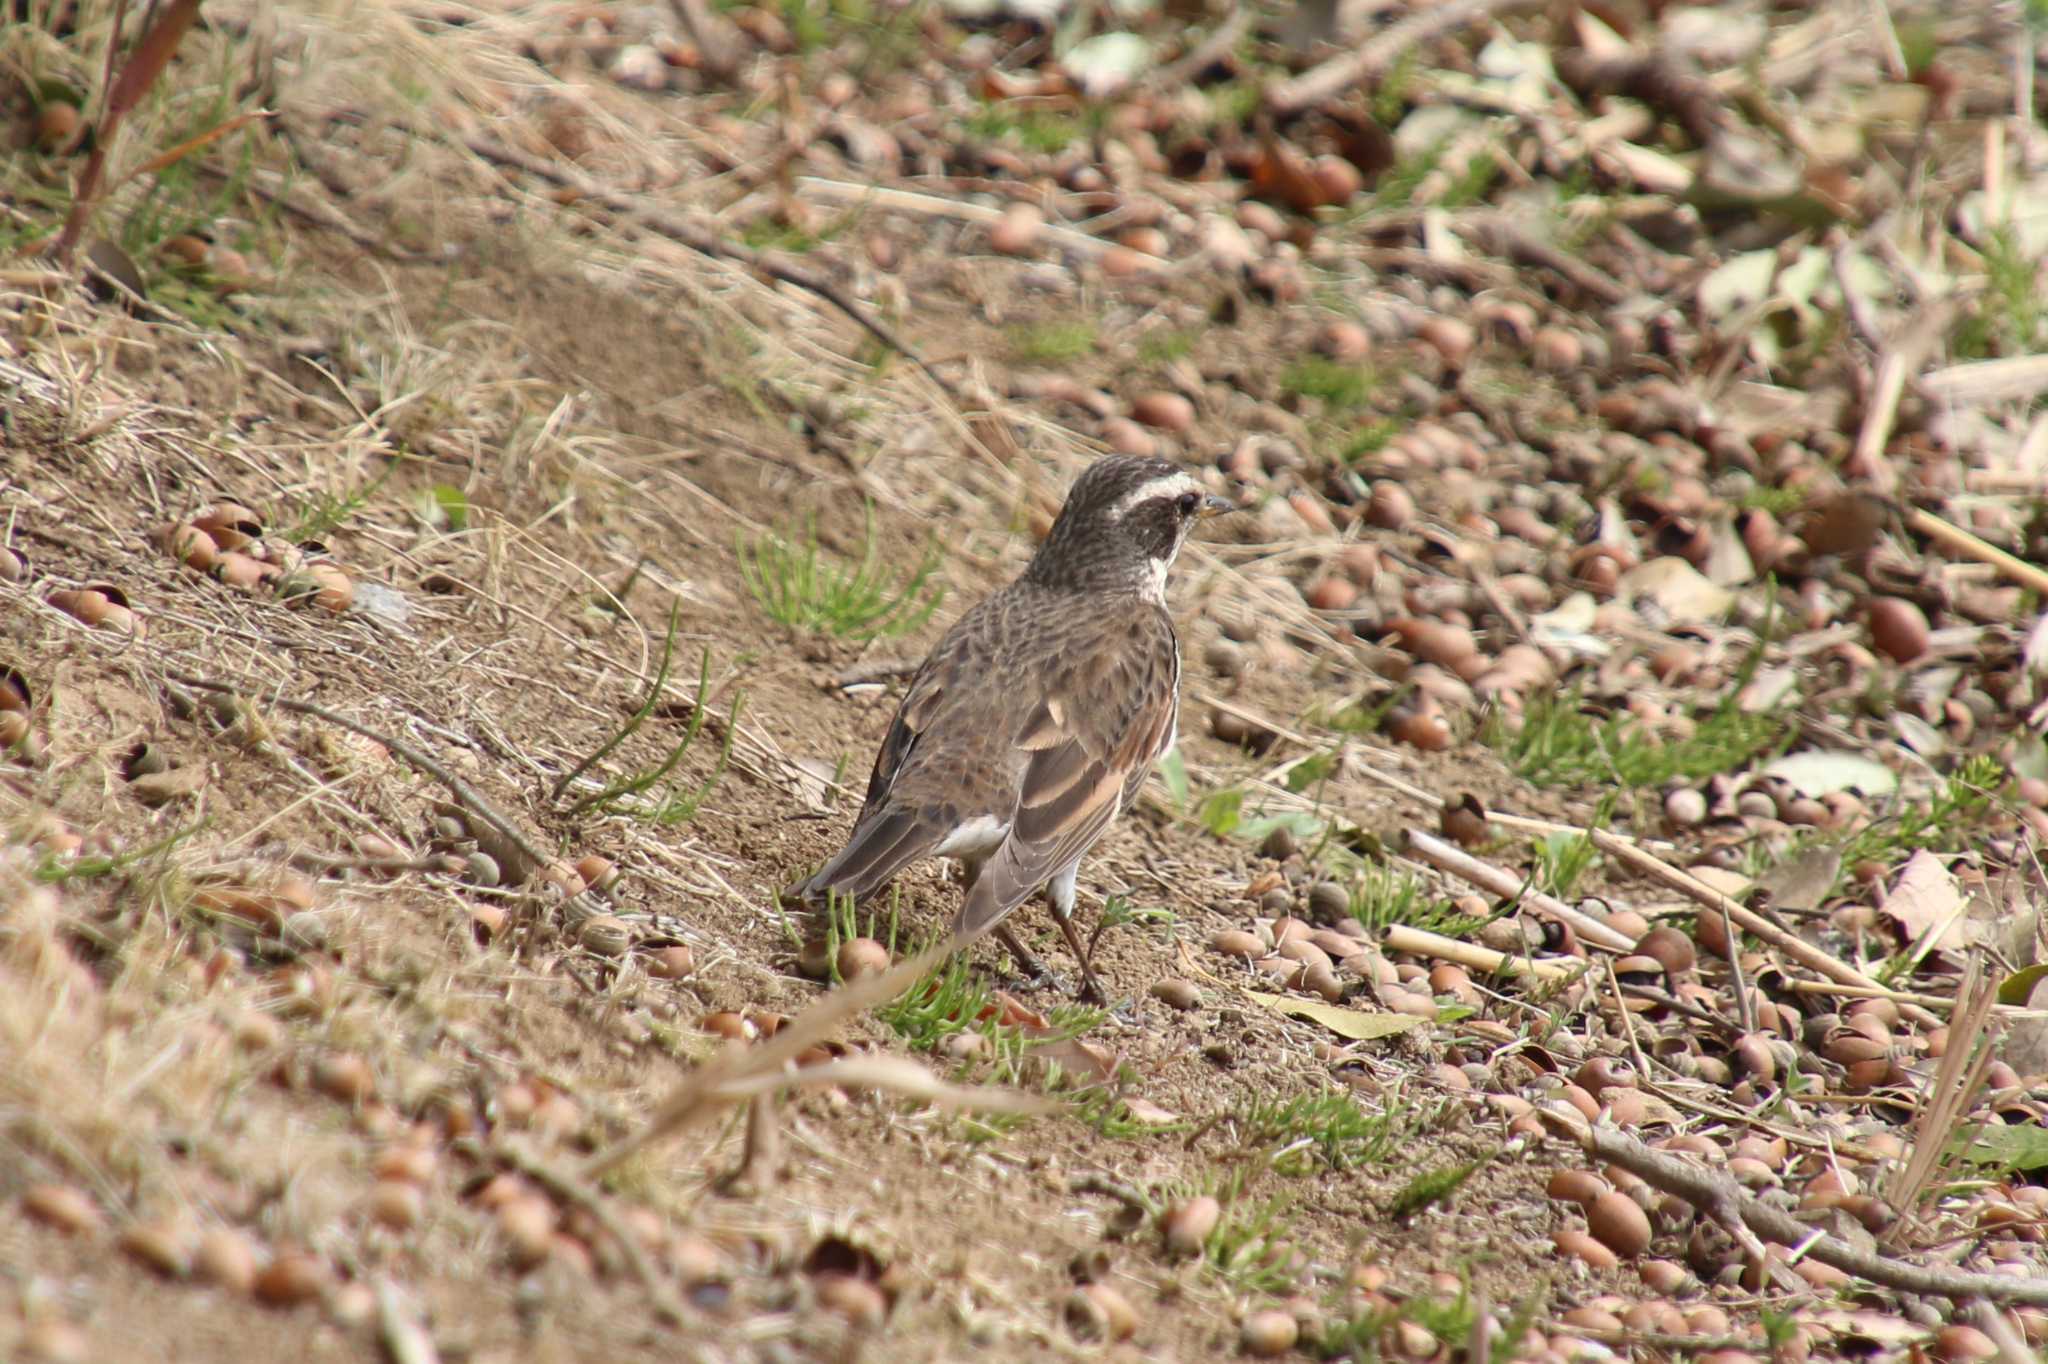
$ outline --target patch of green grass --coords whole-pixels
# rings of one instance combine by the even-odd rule
[[[1389,1210],[1398,1218],[1409,1217],[1448,1198],[1493,1158],[1491,1153],[1475,1159],[1433,1169],[1414,1176],[1395,1194]]]
[[[799,227],[774,214],[765,214],[748,221],[741,230],[742,243],[755,250],[780,250],[799,254],[808,252],[843,235],[860,221],[863,211],[857,209],[835,216],[827,222],[814,228]]]
[[[922,628],[944,599],[944,585],[932,579],[940,561],[937,546],[929,544],[920,562],[898,583],[899,573],[884,563],[869,510],[858,562],[836,562],[818,544],[814,525],[808,523],[800,535],[766,534],[751,541],[742,536],[737,547],[741,577],[768,618],[789,628],[859,641],[896,637]]]
[[[1247,1143],[1268,1149],[1268,1161],[1277,1172],[1294,1175],[1308,1174],[1317,1167],[1337,1171],[1385,1162],[1397,1152],[1411,1124],[1397,1120],[1396,1113],[1367,1114],[1350,1094],[1338,1092],[1294,1096],[1284,1100],[1262,1098],[1254,1100],[1237,1118]]]
[[[1246,127],[1258,109],[1262,95],[1262,82],[1251,79],[1234,79],[1211,87],[1205,92],[1208,100],[1210,119],[1214,126],[1233,129]]]
[[[592,810],[619,811],[662,827],[675,827],[690,821],[718,784],[730,760],[743,695],[736,691],[724,723],[720,751],[712,770],[697,784],[667,784],[670,776],[692,748],[706,724],[709,712],[704,700],[709,694],[709,646],[702,653],[696,703],[692,705],[683,736],[658,764],[607,783],[602,789],[577,801],[564,813],[571,819]],[[644,700],[621,727],[554,784],[550,796],[558,801],[571,783],[602,761],[642,727],[662,700],[672,663],[678,623],[677,608],[672,607],[661,659]],[[652,802],[637,799],[659,786],[664,788]]]
[[[295,522],[281,534],[293,543],[322,539],[341,527],[357,514],[394,475],[400,465],[394,460],[368,484],[336,494],[317,494],[302,503]]]
[[[1532,843],[1533,862],[1532,883],[1534,888],[1560,900],[1570,900],[1579,882],[1599,859],[1597,849],[1590,839],[1582,834],[1559,831]],[[1615,795],[1610,793],[1601,800],[1590,823],[1595,828],[1611,827]]]
[[[1990,230],[1981,249],[1988,284],[1974,311],[1957,325],[1951,338],[1952,348],[1958,360],[2030,354],[2041,350],[2048,340],[2044,335],[2044,323],[2048,323],[2048,304],[2043,303],[2037,262],[2026,254],[2015,231],[2007,225]]]
[[[1413,423],[1405,417],[1384,416],[1365,419],[1343,443],[1340,453],[1344,461],[1349,464],[1377,452]]]
[[[1072,114],[1020,105],[1020,101],[1001,101],[986,105],[966,119],[965,132],[970,138],[990,142],[1001,142],[1013,139],[1026,150],[1046,154],[1058,152],[1086,134],[1089,128],[1084,120]]]
[[[1399,924],[1455,938],[1469,938],[1488,921],[1463,913],[1448,899],[1428,895],[1420,880],[1395,867],[1367,864],[1352,887],[1350,913],[1376,940],[1388,927]]]
[[[1965,759],[1923,805],[1904,805],[1883,815],[1845,841],[1840,852],[1845,875],[1861,862],[1874,861],[1887,864],[1917,850],[1951,851],[1965,849],[1973,840],[1974,832],[2011,785],[2009,774],[1996,756],[1984,752]]]
[[[1181,329],[1166,329],[1152,332],[1141,338],[1137,345],[1137,355],[1144,363],[1154,365],[1169,363],[1191,354],[1198,339],[1198,333]]]
[[[1238,1288],[1250,1292],[1276,1294],[1291,1292],[1298,1281],[1292,1244],[1286,1236],[1289,1199],[1280,1195],[1255,1205],[1248,1204],[1234,1180],[1227,1193],[1218,1193],[1224,1212],[1203,1247],[1203,1259],[1207,1268]]]
[[[1010,332],[1011,351],[1018,360],[1036,363],[1066,363],[1087,355],[1095,349],[1098,331],[1095,323],[1087,318],[1062,321],[1050,321],[1013,328]]]
[[[1407,111],[1410,93],[1413,88],[1420,61],[1418,48],[1406,47],[1373,89],[1373,116],[1382,127],[1390,129],[1398,125]]]
[[[1320,399],[1333,409],[1339,411],[1353,411],[1369,404],[1379,389],[1380,378],[1371,366],[1355,363],[1340,362],[1317,356],[1309,356],[1296,361],[1285,370],[1280,379],[1281,388],[1291,393]]]
[[[1488,721],[1483,736],[1522,778],[1545,786],[1612,785],[1624,790],[1654,790],[1675,779],[1699,780],[1716,774],[1738,772],[1756,760],[1780,753],[1796,736],[1796,730],[1780,713],[1749,714],[1739,706],[1740,679],[1721,703],[1699,720],[1692,735],[1667,740],[1650,732],[1638,717],[1627,713],[1589,714],[1577,690],[1532,696],[1519,731],[1510,734],[1498,718]]]
[[[1785,519],[1805,505],[1806,495],[1798,488],[1754,485],[1743,493],[1737,503],[1741,510],[1761,510],[1780,520]]]
[[[144,846],[116,854],[86,855],[61,858],[47,852],[38,860],[31,873],[32,879],[41,884],[63,884],[75,881],[88,881],[123,875],[138,864],[155,859],[165,859],[180,845],[206,829],[212,821],[201,819]]]
[[[1474,154],[1464,167],[1458,171],[1437,201],[1436,206],[1449,210],[1482,201],[1502,175],[1499,164],[1494,157],[1482,154]]]

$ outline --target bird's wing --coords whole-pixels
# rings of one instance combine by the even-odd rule
[[[1174,728],[1177,699],[1178,652],[1169,617],[1162,611],[1143,613],[1133,633],[1122,633],[1061,656],[1046,670],[1041,698],[1029,709],[1010,742],[1025,759],[1008,837],[985,864],[954,925],[956,933],[975,937],[996,925],[1043,884],[1073,866],[1109,825],[1156,761]]]
[[[941,713],[942,705],[974,680],[965,671],[971,650],[965,647],[965,637],[957,632],[944,639],[914,677],[879,747],[862,810],[844,847],[791,893],[808,901],[835,890],[860,898],[883,884],[905,866],[929,854],[958,824],[958,812],[927,802],[891,800],[898,778]]]

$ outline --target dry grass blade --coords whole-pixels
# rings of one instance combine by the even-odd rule
[[[215,141],[255,121],[274,117],[272,111],[259,109],[240,113],[207,130],[184,141],[149,159],[123,177],[123,181],[160,171],[201,150]]]
[[[966,944],[958,938],[948,938],[882,973],[843,985],[785,1024],[766,1043],[730,1046],[697,1070],[661,1104],[646,1128],[593,1155],[583,1168],[587,1177],[599,1176],[651,1144],[685,1130],[750,1097],[806,1080],[814,1068],[796,1071],[792,1064],[804,1050],[828,1038],[846,1019],[898,996]],[[868,1079],[846,1079],[847,1083],[874,1083],[881,1087],[929,1090],[939,1083],[927,1074],[917,1080],[878,1067],[864,1072],[857,1070],[846,1074],[866,1074]],[[945,1086],[947,1102],[965,1106],[974,1099],[974,1092]],[[1014,1097],[991,1090],[981,1098],[996,1101],[979,1105],[1007,1109]]]
[[[719,1087],[721,1095],[736,1101],[790,1086],[812,1087],[838,1085],[886,1091],[929,1102],[943,1108],[1024,1114],[1048,1112],[1054,1105],[1040,1097],[1016,1091],[952,1085],[937,1078],[927,1067],[907,1057],[884,1055],[857,1055],[803,1068],[792,1072],[754,1074],[743,1079],[730,1079]]]
[[[1762,917],[1685,872],[1635,845],[1632,841],[1602,830],[1591,830],[1589,836],[1597,847],[1663,884],[1690,897],[1707,908],[1725,913],[1733,922],[1804,965],[1844,984],[1880,991],[1896,1001],[1896,994],[1874,979]],[[1900,1009],[1922,1023],[1935,1022],[1934,1016],[1916,1005],[1901,1002]]]
[[[1278,118],[1292,117],[1314,108],[1360,82],[1382,73],[1410,49],[1498,12],[1531,4],[1533,0],[1449,0],[1445,3],[1418,6],[1415,11],[1354,50],[1270,88],[1264,100],[1265,109]]]
[[[1983,971],[1981,959],[1972,956],[1957,994],[1947,1045],[1933,1079],[1915,1117],[1912,1147],[1906,1162],[1893,1171],[1886,1200],[1903,1215],[1889,1230],[1888,1239],[1898,1243],[1951,1149],[1951,1143],[1982,1083],[1995,1052],[1987,1032],[1996,999],[1996,988]]]
[[[102,194],[106,158],[117,137],[121,123],[161,75],[199,14],[201,0],[171,0],[141,37],[109,88],[94,145],[74,190],[73,201],[60,232],[49,250],[50,258],[62,265],[69,261]]]

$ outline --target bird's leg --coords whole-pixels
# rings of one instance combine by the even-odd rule
[[[1034,983],[1050,979],[1050,974],[1039,959],[1026,947],[1007,923],[1000,923],[991,930],[991,936],[1009,952],[1025,976]],[[979,860],[962,859],[963,896],[971,892],[980,873],[982,864]]]
[[[1093,941],[1084,944],[1073,922],[1078,864],[1068,868],[1047,885],[1046,892],[1056,922],[1076,958],[1082,981],[1079,997],[1086,1002],[1099,1005],[1106,1002],[1106,997],[1092,969]]]
[[[1050,974],[1043,964],[1022,942],[1007,924],[1002,924],[992,930],[992,936],[1008,950],[1025,976],[1035,983],[1051,979]]]

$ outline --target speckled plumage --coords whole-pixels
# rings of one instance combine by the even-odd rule
[[[878,751],[863,808],[845,847],[795,891],[812,900],[833,891],[864,897],[912,862],[938,854],[966,861],[973,879],[954,928],[968,937],[993,929],[1042,886],[1048,886],[1062,930],[1080,954],[1070,920],[1078,861],[1135,796],[1154,763],[1175,741],[1180,660],[1177,640],[1162,598],[1165,574],[1194,520],[1229,505],[1204,495],[1194,478],[1164,460],[1111,457],[1097,461],[1077,480],[1049,535],[1019,579],[974,607],[948,630],[914,677]]]

